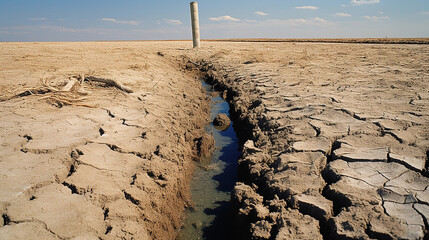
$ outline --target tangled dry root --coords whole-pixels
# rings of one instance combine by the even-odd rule
[[[84,81],[80,80],[75,77],[69,77],[69,79],[65,85],[61,86],[61,84],[52,85],[49,80],[45,78],[41,80],[42,87],[50,91],[42,97],[38,99],[41,100],[45,99],[52,104],[58,107],[61,107],[65,105],[72,105],[90,107],[95,108],[96,106],[81,103],[89,97],[83,97],[83,95],[88,95],[92,93],[85,90],[83,86]],[[84,79],[83,73],[79,78]]]
[[[83,101],[87,100],[91,92],[84,89],[84,85],[85,81],[89,81],[105,83],[107,85],[116,87],[118,89],[127,93],[133,93],[132,89],[124,85],[120,82],[116,80],[102,78],[90,76],[85,78],[84,73],[79,76],[71,76],[65,81],[61,81],[53,82],[53,78],[45,78],[41,79],[41,87],[37,88],[26,88],[17,93],[17,91],[12,91],[12,96],[1,97],[0,102],[20,97],[23,97],[31,95],[45,95],[37,100],[45,100],[58,107],[69,105],[81,106],[93,108],[98,107],[92,105],[84,104]]]

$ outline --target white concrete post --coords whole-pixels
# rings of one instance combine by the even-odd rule
[[[195,48],[199,48],[200,46],[200,37],[199,24],[198,7],[198,3],[196,2],[192,2],[190,3],[191,15],[192,28],[193,42],[193,47]]]

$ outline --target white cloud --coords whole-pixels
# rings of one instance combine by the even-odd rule
[[[33,21],[46,21],[49,19],[45,18],[28,18],[28,20]]]
[[[266,13],[265,13],[261,11],[258,11],[254,12],[254,13],[261,16],[266,16],[270,14]]]
[[[227,15],[226,16],[214,17],[210,17],[209,20],[214,21],[233,21],[237,22],[241,20]]]
[[[138,22],[136,21],[129,21],[117,20],[113,18],[101,18],[102,21],[111,22],[122,24],[137,25],[138,25]]]
[[[310,18],[310,24],[313,23],[321,23],[325,24],[330,23],[330,22],[322,18],[316,17],[312,18]]]
[[[331,24],[333,23],[329,21],[322,18],[316,17],[312,18],[304,19],[303,18],[295,19],[288,19],[284,20],[274,19],[270,19],[264,22],[264,23],[268,24],[287,25],[293,26],[300,25],[318,25],[327,24]]]
[[[352,15],[345,13],[336,13],[334,14],[333,15],[333,16],[342,17],[351,17]]]
[[[183,24],[182,21],[173,19],[164,19],[165,22],[172,25],[181,25]]]
[[[380,0],[351,0],[351,4],[354,5],[359,5],[357,6],[364,5],[376,4],[380,3]]]
[[[259,22],[257,20],[245,19],[244,18],[244,22],[249,23],[254,23]]]
[[[38,28],[45,30],[50,30],[55,32],[68,33],[89,32],[88,31],[94,30],[95,29],[87,28],[69,28],[61,26],[41,25],[43,26],[38,26]]]
[[[384,20],[391,19],[387,16],[365,16],[363,17],[369,20],[373,20],[376,21],[380,20]]]
[[[312,10],[316,10],[319,8],[315,6],[297,6],[299,7],[295,7],[295,9],[299,9]]]
[[[0,30],[9,31],[7,32],[18,34],[24,32],[37,32],[42,30],[60,33],[72,33],[91,32],[100,31],[104,29],[96,28],[68,28],[63,26],[49,25],[39,25],[35,26],[25,25],[23,26],[16,26],[6,27],[0,28]]]
[[[424,11],[420,13],[423,15],[429,15],[429,11]]]

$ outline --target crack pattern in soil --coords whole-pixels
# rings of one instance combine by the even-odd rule
[[[0,99],[3,124],[0,133],[2,158],[0,162],[2,189],[0,199],[0,236],[12,239],[38,238],[43,239],[175,239],[181,224],[181,216],[185,207],[189,202],[189,182],[193,167],[193,158],[199,158],[195,140],[203,135],[207,117],[209,103],[196,79],[180,71],[176,63],[165,61],[158,67],[150,67],[150,76],[160,78],[156,86],[148,85],[141,73],[137,73],[133,94],[124,94],[112,88],[93,88],[91,96],[87,101],[94,105],[84,108],[72,105],[65,105],[61,108],[55,108],[43,101],[35,101],[39,96],[30,96],[31,92],[24,93],[25,98]],[[106,99],[106,94],[113,97]]]
[[[212,62],[202,61],[190,61],[203,72],[216,89],[227,92],[228,99],[233,108],[232,117],[238,127],[238,135],[241,139],[243,156],[239,161],[239,181],[236,186],[233,195],[238,232],[236,236],[246,236],[253,239],[330,239],[334,238],[423,239],[428,231],[426,218],[429,217],[426,190],[429,185],[429,179],[422,175],[426,170],[427,159],[424,142],[410,144],[395,133],[395,128],[386,131],[383,125],[393,125],[396,120],[388,117],[370,117],[378,115],[369,108],[356,110],[344,103],[342,93],[326,98],[315,89],[315,95],[305,94],[299,85],[281,85],[288,82],[282,75],[266,73],[270,78],[266,79],[252,73],[256,71],[267,71],[271,68],[260,69],[256,64],[248,63],[244,65],[225,63],[219,58]],[[403,122],[412,121],[401,115]],[[277,89],[285,89],[285,94]]]
[[[428,191],[429,141],[429,94],[426,46],[353,45],[292,43],[274,44],[220,44],[205,42],[215,47],[189,51],[178,42],[158,56],[151,43],[95,43],[41,43],[37,44],[5,43],[7,65],[2,69],[5,86],[16,86],[22,91],[0,98],[2,128],[0,132],[1,152],[0,236],[27,239],[35,236],[41,239],[174,239],[182,223],[180,217],[183,209],[189,205],[189,177],[192,171],[191,160],[197,158],[198,143],[207,121],[208,103],[197,80],[178,67],[183,66],[189,70],[201,69],[214,86],[231,105],[231,116],[237,128],[243,155],[238,162],[239,181],[232,193],[236,238],[257,239],[428,239],[429,195]],[[133,87],[134,94],[124,94],[113,88],[94,88],[85,108],[59,103],[56,108],[42,100],[50,94],[31,90],[35,80],[55,71],[55,77],[68,76],[71,65],[75,69],[90,69]],[[64,51],[67,45],[67,58],[53,52]],[[24,54],[32,54],[38,58],[24,58]],[[194,57],[190,62],[185,55]],[[133,61],[130,68],[126,61]]]

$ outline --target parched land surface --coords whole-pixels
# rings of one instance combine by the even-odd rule
[[[208,40],[205,41],[229,42],[288,42],[292,42],[296,43],[300,42],[317,43],[352,43],[369,44],[367,43],[374,44],[429,44],[429,38],[350,38],[332,38],[322,39],[324,38],[318,39],[284,39],[262,38],[250,38],[246,39],[230,39]]]
[[[191,42],[96,42],[90,43],[0,43],[0,215],[0,239],[174,239],[180,226],[183,209],[189,204],[189,180],[193,168],[192,159],[202,152],[204,125],[207,121],[208,104],[199,82],[181,69],[181,65],[203,70],[218,89],[225,90],[224,94],[232,106],[234,124],[243,145],[243,155],[239,162],[239,179],[233,194],[238,236],[245,239],[337,239],[344,238],[367,239],[419,239],[427,237],[429,210],[428,152],[429,148],[429,47],[425,45],[403,45],[324,43],[269,43],[204,42],[199,51],[190,50]],[[118,80],[133,89],[135,93],[127,93],[101,83],[83,81],[86,97],[61,100],[62,94],[46,91],[46,82],[56,86],[70,76],[82,74]]]
[[[425,45],[390,45],[299,43],[205,43],[205,48],[192,56],[192,61],[206,73],[208,77],[220,90],[225,90],[234,112],[235,126],[243,140],[243,156],[239,161],[239,177],[241,182],[237,183],[233,195],[237,221],[241,226],[241,235],[254,239],[421,239],[428,236],[429,202],[429,181],[427,167],[429,144],[429,47]]]
[[[170,48],[168,43],[106,43],[0,43],[0,166],[0,239],[175,239],[182,222],[181,218],[185,205],[189,204],[189,184],[193,169],[192,158],[197,154],[199,139],[202,135],[207,121],[208,103],[198,80],[184,73],[179,66],[180,59],[170,59],[159,51]],[[63,94],[34,90],[42,87],[40,80],[44,78],[54,85],[73,75],[95,76],[118,80],[135,91],[129,94],[101,83],[84,82],[84,90],[92,92],[84,100],[75,102],[59,101]]]

